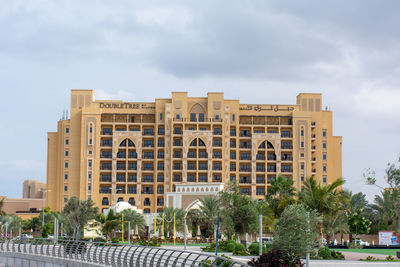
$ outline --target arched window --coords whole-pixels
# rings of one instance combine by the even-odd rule
[[[121,197],[117,199],[119,200],[116,202],[123,202],[125,200]]]
[[[107,197],[103,197],[102,201],[102,205],[109,205],[109,201]]]
[[[144,200],[144,204],[143,202],[144,206],[150,206],[151,202],[150,204],[150,199],[149,198],[145,198]]]
[[[130,204],[134,206],[135,204],[135,199],[133,198],[129,198],[129,202],[128,200],[129,204]]]
[[[127,143],[126,145],[126,139],[124,140],[120,143],[120,147],[126,147]]]

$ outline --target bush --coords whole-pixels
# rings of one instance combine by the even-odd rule
[[[144,239],[139,240],[139,245],[144,246],[159,247],[160,245],[160,244],[158,240],[159,239],[153,238],[152,239],[148,241]]]
[[[249,255],[246,248],[243,244],[239,243],[238,242],[235,246],[235,248],[233,252],[234,255],[244,256],[248,256]]]
[[[367,261],[374,261],[377,259],[372,256],[368,256],[364,259]]]
[[[118,244],[119,243],[119,239],[114,237],[114,238],[111,239],[111,243],[116,244]]]
[[[253,259],[247,263],[251,266],[262,267],[266,266],[273,267],[279,267],[283,266],[288,267],[301,267],[305,265],[302,263],[300,258],[294,251],[290,250],[272,250],[267,253],[262,255],[256,259]]]
[[[226,251],[228,252],[232,252],[234,251],[236,246],[235,242],[229,242],[226,246]]]
[[[198,265],[200,266],[209,267],[213,266],[224,267],[228,267],[232,265],[232,262],[230,261],[225,261],[222,259],[217,259],[217,260],[216,264],[213,264],[214,260],[201,261],[202,262]],[[223,254],[220,256],[223,257],[227,259],[231,259],[231,258]],[[224,261],[224,264],[221,263],[223,263]],[[204,262],[204,264],[202,263]]]
[[[344,260],[345,258],[343,254],[341,252],[337,251],[331,250],[331,255],[333,259],[337,259]]]
[[[252,242],[248,248],[249,253],[252,255],[259,255],[259,243],[257,242],[253,242],[253,244]],[[262,254],[268,253],[267,252],[267,248],[268,247],[264,246],[262,248]]]
[[[395,260],[393,256],[390,255],[386,257],[385,260],[386,261],[394,261]]]
[[[332,257],[330,249],[327,247],[323,247],[318,250],[318,256],[323,259],[331,259]]]

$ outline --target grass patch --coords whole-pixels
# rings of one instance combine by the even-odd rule
[[[353,252],[371,254],[389,255],[396,256],[396,251],[400,251],[400,249],[336,249],[336,248],[333,250],[344,252]]]

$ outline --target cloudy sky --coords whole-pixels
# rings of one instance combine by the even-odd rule
[[[0,127],[0,194],[19,198],[22,194],[22,181],[26,179],[46,180],[47,131],[54,131],[64,109],[70,108],[70,88],[96,89],[96,99],[122,99],[128,101],[151,101],[156,97],[169,97],[171,91],[188,91],[190,96],[205,96],[208,91],[223,91],[226,98],[240,99],[242,103],[279,103],[294,104],[298,92],[322,92],[324,104],[334,111],[334,134],[343,136],[343,176],[347,181],[345,186],[355,192],[362,191],[371,199],[378,189],[364,184],[363,175],[365,167],[376,170],[378,181],[383,185],[384,170],[388,162],[396,162],[400,153],[400,28],[400,1],[339,0],[325,1],[242,0],[216,1],[211,0],[195,1],[87,1],[5,0],[0,5],[0,86],[1,90]]]

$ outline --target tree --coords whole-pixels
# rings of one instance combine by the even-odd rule
[[[321,221],[316,211],[308,211],[304,205],[300,204],[294,204],[285,208],[275,226],[273,247],[277,249],[283,249],[287,250],[290,249],[296,252],[299,256],[304,256],[307,252],[311,252],[315,245],[315,241],[318,235],[318,230],[315,226]]]
[[[220,212],[220,200],[218,196],[205,196],[204,199],[200,199],[200,208],[201,216],[208,232],[207,231],[206,235],[211,236],[213,235],[216,229],[218,215]]]
[[[115,231],[119,229],[121,225],[121,218],[120,214],[115,214],[113,210],[111,209],[110,209],[106,217],[104,214],[98,214],[96,217],[96,221],[98,221],[102,226],[102,232],[106,235],[106,239],[107,241],[115,235]]]
[[[382,196],[390,199],[392,203],[394,212],[395,212],[397,221],[396,223],[397,230],[400,230],[400,165],[396,167],[396,164],[392,163],[388,163],[387,167],[385,170],[385,180],[388,186],[389,187],[383,187],[377,184],[376,181],[375,172],[369,169],[364,173],[364,177],[367,183],[367,184],[374,185],[382,189],[383,189],[382,195],[386,192],[391,195]],[[398,160],[400,163],[400,158]]]
[[[341,233],[341,234],[349,232],[348,221],[346,212],[343,210],[338,211],[338,212],[325,216],[323,220],[323,228],[326,235],[326,238],[327,244],[330,244],[331,238],[335,238],[334,237],[337,233]]]
[[[4,201],[5,198],[1,198],[3,199],[0,199],[0,216],[5,216],[6,214],[7,213],[3,211]]]
[[[79,238],[81,231],[83,231],[83,227],[87,224],[88,220],[94,219],[98,212],[98,208],[94,207],[94,203],[91,199],[80,201],[76,196],[72,196],[69,200],[64,207],[63,212],[65,219],[69,232],[73,237],[75,239]]]
[[[197,233],[197,228],[205,222],[203,221],[205,221],[202,213],[201,210],[197,209],[192,209],[188,211],[186,217],[187,221],[192,227],[192,232],[194,236],[195,232],[198,236],[199,235],[202,233]]]
[[[234,184],[232,184],[223,191],[219,192],[221,207],[222,221],[225,229],[228,233],[228,235],[235,233],[240,234],[250,233],[254,232],[257,228],[258,216],[258,212],[254,203],[249,196],[241,194],[239,190],[239,187]]]
[[[30,231],[34,232],[39,231],[39,230],[41,227],[41,221],[39,217],[33,217],[33,218],[26,220],[25,219],[22,223],[22,229],[25,231]]]
[[[166,207],[163,209],[163,213],[159,213],[158,215],[157,224],[160,225],[162,224],[162,216],[164,213],[164,231],[169,234],[169,238],[173,237],[174,229],[174,213],[175,215],[175,229],[178,233],[178,231],[183,231],[184,225],[185,212],[184,210],[179,208]]]
[[[136,229],[136,226],[139,232],[143,232],[145,229],[146,224],[144,218],[142,214],[140,214],[134,210],[126,209],[121,212],[122,215],[123,213],[124,219],[124,225],[126,228],[124,229],[127,229],[128,221],[133,229]]]
[[[323,184],[319,183],[312,177],[308,177],[304,182],[303,186],[302,191],[298,193],[299,201],[305,205],[309,210],[313,210],[317,211],[319,215],[323,218],[332,214],[333,214],[341,209],[341,204],[343,199],[343,195],[340,188],[344,183],[341,177],[334,181],[330,184]],[[319,233],[321,241],[321,244],[323,244],[323,224],[322,219],[318,224]]]
[[[381,192],[382,196],[376,195],[374,199],[374,203],[370,204],[366,210],[371,215],[367,217],[370,217],[375,223],[375,225],[379,225],[379,228],[376,230],[389,230],[394,231],[399,228],[398,223],[398,216],[395,205],[396,199],[396,195],[392,194],[389,190],[384,190],[386,191]]]
[[[366,218],[362,215],[362,211],[363,210],[359,209],[350,216],[348,220],[349,230],[350,228],[351,233],[355,233],[356,238],[357,240],[358,235],[361,234],[368,234],[370,230],[371,221]]]
[[[269,207],[272,211],[275,217],[278,218],[286,207],[296,202],[294,198],[295,194],[296,194],[296,190],[293,185],[293,180],[289,178],[285,177],[279,175],[276,179],[274,179],[270,182],[271,186],[268,189],[268,194],[264,197]]]

